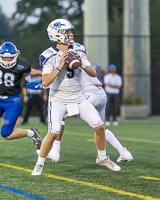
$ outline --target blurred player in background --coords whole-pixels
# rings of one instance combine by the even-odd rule
[[[34,143],[37,149],[40,149],[41,141],[41,139],[38,130],[34,128],[32,129],[22,129],[18,128],[14,129],[17,120],[20,114],[22,105],[22,98],[20,94],[21,90],[21,86],[20,84],[24,73],[29,73],[32,75],[41,75],[41,71],[31,69],[30,64],[27,62],[18,58],[19,52],[14,44],[10,42],[4,42],[0,47],[0,116],[1,118],[4,113],[4,119],[3,124],[1,130],[1,136],[8,140],[16,139],[29,136]]]
[[[114,126],[118,126],[119,124],[117,120],[117,114],[119,103],[119,98],[120,90],[122,86],[122,80],[121,76],[116,73],[117,67],[116,69],[116,65],[112,64],[108,66],[109,72],[109,73],[104,76],[104,80],[105,90],[107,94],[106,114],[106,120],[105,124],[106,126],[110,126],[110,111],[112,111],[113,120],[113,124]]]
[[[95,69],[97,73],[97,77],[100,82],[102,83],[102,87],[104,87],[104,80],[103,82],[104,72],[105,74],[104,70],[101,69],[100,65],[94,64],[93,66]]]
[[[28,119],[31,111],[34,105],[35,106],[36,106],[39,113],[40,122],[46,125],[46,119],[44,112],[45,102],[47,102],[48,98],[47,90],[46,90],[42,88],[37,89],[39,90],[28,89],[26,88],[26,84],[30,82],[41,82],[42,80],[42,76],[36,76],[26,75],[25,78],[22,90],[23,92],[24,101],[26,104],[25,108],[24,106],[23,120],[21,124],[24,125],[26,123],[28,123]],[[40,66],[36,64],[32,64],[31,67],[38,70],[40,67]]]
[[[72,116],[78,114],[80,115],[80,118],[87,122],[90,126],[94,128],[95,134],[95,143],[97,147],[98,155],[96,161],[97,164],[105,166],[114,171],[118,171],[121,169],[118,165],[113,162],[106,156],[105,133],[104,124],[93,105],[88,102],[83,94],[82,88],[80,82],[80,76],[82,69],[89,75],[95,77],[96,75],[96,71],[88,60],[86,54],[84,46],[74,42],[74,37],[72,31],[74,28],[70,21],[63,19],[57,19],[50,23],[47,29],[48,35],[51,42],[57,42],[56,47],[51,47],[44,51],[40,56],[40,63],[43,67],[43,71],[42,82],[45,88],[50,85],[49,101],[48,106],[48,132],[44,139],[43,139],[40,151],[40,155],[34,168],[31,175],[41,175],[44,165],[45,160],[48,154],[52,147],[53,143],[60,131],[62,121],[65,115]],[[76,51],[81,63],[79,68],[74,70],[66,67],[65,62],[68,56],[67,50]]]

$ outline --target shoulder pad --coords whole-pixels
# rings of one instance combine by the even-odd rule
[[[47,49],[40,55],[42,55],[47,58],[51,56],[53,53],[54,55],[54,49],[51,47]]]
[[[78,43],[75,43],[75,44],[77,47],[78,51],[83,52],[85,54],[87,54],[86,51],[85,47],[83,47],[85,46]]]
[[[44,65],[51,57],[57,54],[57,52],[51,47],[47,49],[39,56],[40,64],[40,65]]]
[[[29,62],[26,61],[21,59],[17,58],[16,68],[19,70],[24,71],[26,71],[29,72],[31,67]],[[25,73],[27,72],[23,72]]]

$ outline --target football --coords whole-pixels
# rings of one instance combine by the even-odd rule
[[[76,68],[80,67],[80,61],[76,55],[75,52],[71,51],[69,51],[68,54],[68,56],[66,60],[65,61],[67,67],[71,69],[78,69]]]

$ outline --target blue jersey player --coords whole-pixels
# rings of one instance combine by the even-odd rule
[[[16,139],[24,137],[30,137],[34,143],[37,149],[40,149],[41,143],[41,139],[38,130],[34,128],[32,129],[22,129],[18,128],[14,129],[17,120],[20,114],[22,105],[22,98],[20,94],[21,90],[21,85],[20,85],[22,77],[23,77],[24,73],[29,73],[32,75],[41,75],[41,71],[33,69],[31,69],[30,64],[27,62],[18,58],[19,52],[14,44],[10,42],[4,42],[0,47],[0,116],[1,118],[4,113],[4,118],[2,127],[1,128],[1,133],[2,137],[8,140]]]

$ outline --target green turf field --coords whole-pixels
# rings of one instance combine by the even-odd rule
[[[0,200],[11,200],[34,199],[45,200],[43,199],[58,200],[132,200],[140,199],[153,200],[160,199],[160,119],[134,120],[121,120],[119,126],[117,127],[110,126],[109,129],[114,132],[123,145],[127,147],[134,157],[134,161],[127,163],[120,163],[122,170],[119,172],[113,172],[106,168],[98,165],[95,162],[97,153],[93,138],[93,131],[87,124],[76,118],[71,119],[67,119],[61,147],[61,160],[57,163],[52,163],[51,160],[46,160],[42,176],[32,176],[31,173],[37,160],[37,158],[34,145],[28,137],[21,139],[9,141],[0,138]],[[42,139],[47,131],[47,127],[33,120],[28,125],[16,127],[30,128],[33,127],[40,129]],[[119,153],[107,143],[106,144],[107,152],[110,156],[110,157],[115,163]]]

